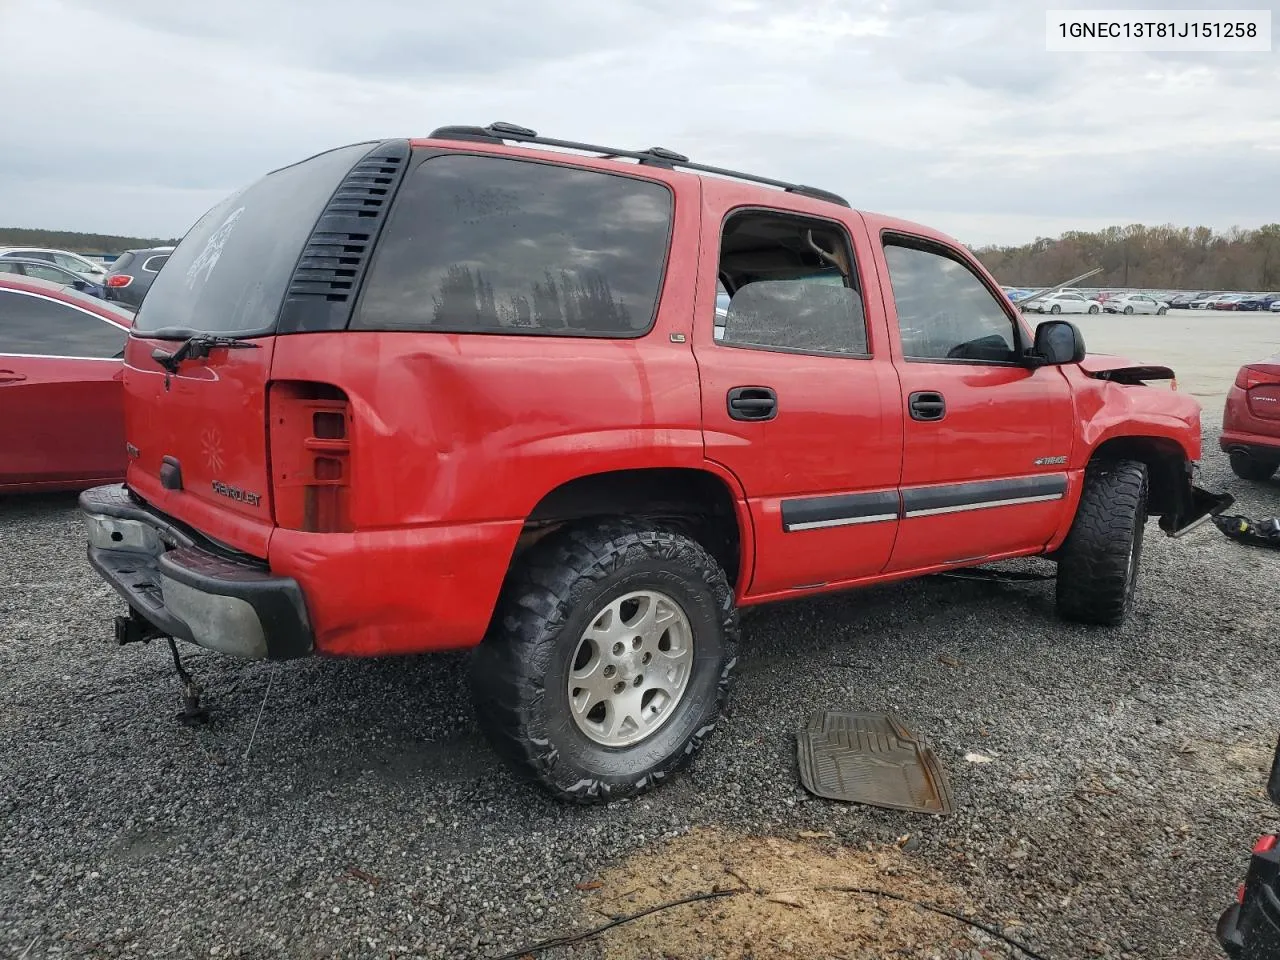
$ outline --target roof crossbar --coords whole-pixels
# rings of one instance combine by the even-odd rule
[[[617,149],[593,144],[542,137],[533,130],[512,123],[496,122],[485,127],[469,126],[446,126],[438,128],[429,135],[431,139],[527,143],[599,154],[606,158],[633,158],[643,165],[657,166],[669,169],[680,168],[777,187],[787,192],[850,207],[848,201],[835,193],[818,188],[689,161],[688,157],[663,147],[655,147],[639,151]]]

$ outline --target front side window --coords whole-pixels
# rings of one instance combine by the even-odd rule
[[[909,360],[948,360],[962,362],[1015,362],[1017,355],[1017,342],[1013,321],[1001,307],[995,296],[969,267],[940,248],[925,242],[889,238],[884,247],[898,319],[899,332],[904,357]]]
[[[673,207],[672,193],[661,183],[572,167],[495,157],[444,155],[424,161],[408,175],[378,246],[352,328],[600,337],[636,337],[648,331],[654,319],[666,262]]]
[[[53,254],[54,261],[57,265],[73,272],[83,272],[95,269],[95,265],[88,261],[65,254]]]
[[[127,338],[127,331],[71,306],[43,297],[10,290],[0,290],[0,353],[100,359],[121,357]]]
[[[728,296],[723,316],[717,316],[716,342],[729,346],[793,352],[864,357],[869,354],[866,324],[857,272],[843,228],[831,223],[758,210],[735,214],[726,221],[722,235],[719,268],[721,287]]]

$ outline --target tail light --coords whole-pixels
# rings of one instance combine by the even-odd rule
[[[133,277],[126,274],[115,274],[106,277],[106,286],[110,288],[125,288],[131,284]]]
[[[1268,853],[1277,847],[1277,835],[1263,835],[1255,844],[1252,851],[1253,855],[1260,855]]]
[[[346,532],[353,529],[349,513],[351,422],[348,397],[340,389],[326,384],[283,381],[271,384],[268,396],[270,456],[276,522],[282,527],[311,532]]]
[[[1243,366],[1238,372],[1234,384],[1241,389],[1248,390],[1254,387],[1264,385],[1280,384],[1280,364],[1266,363],[1261,363]]]

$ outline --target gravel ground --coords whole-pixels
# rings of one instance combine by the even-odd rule
[[[112,647],[109,620],[119,606],[84,561],[82,532],[70,496],[0,501],[0,582],[0,882],[0,954],[7,956],[488,957],[585,923],[578,883],[691,827],[795,837],[799,831],[828,831],[851,846],[915,835],[909,856],[959,888],[982,916],[1019,920],[1018,936],[1047,957],[1218,957],[1212,927],[1239,882],[1252,839],[1279,819],[1262,794],[1265,765],[1279,725],[1273,612],[1280,553],[1240,548],[1210,527],[1174,542],[1150,527],[1137,612],[1119,631],[1089,630],[1054,620],[1051,583],[1000,585],[938,578],[757,612],[745,622],[744,653],[731,713],[688,773],[641,800],[600,808],[562,807],[507,775],[480,740],[465,696],[465,657],[246,666],[212,655],[187,658],[218,712],[211,728],[192,731],[173,721],[179,693],[164,646]],[[811,710],[828,707],[893,710],[934,743],[951,774],[958,812],[945,820],[828,803],[802,793],[794,771],[794,733]],[[1211,435],[1206,438],[1205,482],[1237,494],[1242,512],[1265,517],[1280,511],[1280,484],[1248,484],[1231,477]],[[609,938],[548,956],[603,957]],[[962,761],[971,749],[997,758],[984,766]]]

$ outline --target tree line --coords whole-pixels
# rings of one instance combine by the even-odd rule
[[[166,245],[177,245],[177,239],[146,238],[24,228],[0,228],[0,247],[15,246],[49,248],[84,254],[117,254],[129,249],[138,249]]]
[[[988,246],[973,248],[974,254],[1001,283],[1037,287],[1051,285],[1101,266],[1104,272],[1084,282],[1091,287],[1125,287],[1153,289],[1267,291],[1280,290],[1280,222],[1249,230],[1234,227],[1222,233],[1206,227],[1146,226],[1112,226],[1096,232],[1071,231],[1055,239],[1041,238],[1019,246]]]

